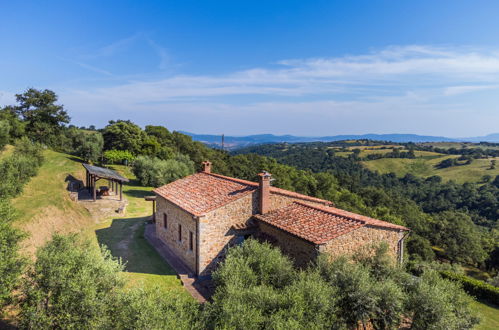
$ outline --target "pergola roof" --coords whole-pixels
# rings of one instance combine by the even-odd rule
[[[115,171],[105,168],[94,166],[87,164],[83,164],[84,168],[88,171],[88,173],[96,176],[102,179],[109,179],[120,182],[129,182],[129,179],[126,178],[122,176]]]

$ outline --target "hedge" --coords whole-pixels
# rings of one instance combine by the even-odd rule
[[[491,285],[485,282],[472,278],[468,276],[458,274],[448,271],[440,271],[441,276],[448,279],[459,282],[467,293],[477,298],[494,304],[499,305],[499,288]]]

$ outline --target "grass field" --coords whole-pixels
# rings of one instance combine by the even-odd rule
[[[94,239],[100,244],[105,244],[111,251],[114,256],[122,259],[126,264],[126,274],[131,285],[138,285],[153,286],[161,290],[173,291],[180,294],[188,295],[177,276],[175,272],[159,255],[149,244],[144,237],[144,225],[152,213],[152,207],[151,202],[144,201],[144,196],[151,195],[152,188],[142,187],[134,177],[129,168],[122,166],[114,166],[114,168],[131,180],[124,188],[123,192],[129,202],[126,217],[107,219],[96,226]]]
[[[44,244],[55,232],[64,233],[77,232],[90,238],[97,243],[107,245],[114,256],[122,258],[127,263],[125,275],[128,277],[130,284],[157,286],[162,289],[175,291],[187,294],[173,270],[156,252],[143,237],[144,222],[151,213],[151,204],[143,199],[143,195],[150,194],[150,188],[141,187],[135,180],[131,180],[130,184],[124,186],[124,194],[129,202],[126,217],[122,218],[103,219],[97,223],[92,218],[89,213],[81,204],[70,201],[67,189],[67,180],[71,177],[82,179],[84,175],[83,167],[77,158],[61,153],[46,150],[44,163],[39,170],[38,175],[29,182],[20,196],[13,200],[13,204],[19,212],[19,216],[15,224],[30,234],[24,243],[24,249],[26,253],[33,255],[37,248]],[[118,167],[127,177],[133,178],[128,168]]]
[[[387,173],[392,172],[401,177],[408,173],[418,176],[427,177],[435,175],[441,176],[444,181],[453,180],[458,183],[471,182],[480,182],[484,175],[490,175],[494,177],[499,174],[499,167],[493,170],[489,170],[491,158],[487,159],[477,159],[468,165],[463,165],[440,169],[434,167],[443,160],[449,158],[455,158],[460,157],[455,155],[430,155],[426,157],[411,159],[387,158],[361,162],[365,167],[373,171],[377,171],[381,173]],[[499,162],[499,158],[495,159]]]
[[[475,328],[478,330],[495,330],[499,329],[499,306],[495,306],[478,301],[474,303],[476,308],[481,316],[481,320],[480,324]]]

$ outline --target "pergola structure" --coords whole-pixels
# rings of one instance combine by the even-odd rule
[[[116,172],[112,170],[87,164],[83,164],[86,171],[86,186],[92,194],[94,202],[96,199],[97,190],[96,187],[96,182],[101,179],[107,179],[109,184],[109,189],[112,191],[119,192],[120,196],[120,202],[122,199],[122,187],[124,182],[129,182],[129,180]]]

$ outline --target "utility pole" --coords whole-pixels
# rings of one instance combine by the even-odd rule
[[[222,138],[221,147],[222,151],[224,151],[224,134],[222,134]]]

